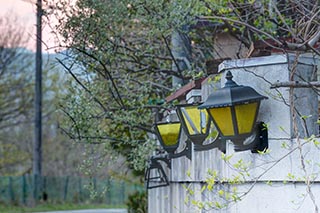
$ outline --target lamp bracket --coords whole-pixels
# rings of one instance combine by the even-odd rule
[[[152,156],[149,161],[149,164],[146,171],[145,176],[146,185],[147,189],[157,188],[160,187],[167,186],[169,185],[169,181],[167,176],[163,168],[163,167],[159,161],[163,161],[171,170],[171,161],[168,156],[169,155],[159,155],[155,156]],[[156,171],[158,175],[154,176],[151,176],[155,174],[150,171],[155,170],[157,170]],[[150,181],[151,181],[155,184],[154,185],[150,185]]]
[[[185,143],[186,143],[186,145],[183,151],[182,151],[178,153],[169,153],[169,157],[170,159],[177,158],[184,156],[186,156],[190,161],[192,157],[191,153],[192,149],[191,146],[191,142],[188,138]]]
[[[170,170],[171,168],[171,159],[170,159],[168,154],[164,154],[160,155],[152,156],[150,160],[151,160],[151,163],[157,161],[161,161],[165,163]]]
[[[195,144],[194,146],[194,150],[197,151],[204,151],[216,148],[218,148],[221,152],[226,153],[226,140],[221,138],[222,137],[216,137],[214,141],[208,144]]]
[[[240,151],[251,150],[252,153],[265,152],[268,147],[268,131],[266,126],[264,122],[257,122],[255,126],[253,131],[252,134],[246,137],[238,138],[232,138],[230,139],[233,143],[235,147],[235,151]]]

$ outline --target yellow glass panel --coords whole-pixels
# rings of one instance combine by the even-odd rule
[[[213,108],[209,109],[209,112],[215,121],[217,125],[217,126],[220,130],[222,135],[227,136],[232,136],[235,134],[233,126],[231,110],[231,107],[223,107],[221,108]]]
[[[188,131],[190,135],[199,134],[201,134],[205,132],[206,124],[208,117],[206,110],[199,110],[197,106],[190,106],[188,107],[182,107],[182,112],[183,118],[186,124]],[[203,115],[200,114],[202,113]]]
[[[201,109],[200,112],[200,116],[201,120],[200,118],[201,133],[204,134],[207,130],[207,124],[209,119],[209,115],[206,109]]]
[[[162,124],[158,125],[158,129],[161,136],[163,142],[165,146],[169,146],[176,145],[178,142],[180,130],[181,124],[179,123],[169,123],[167,124]]]
[[[256,103],[252,103],[241,105],[237,105],[235,106],[235,110],[238,128],[238,133],[241,134],[250,133],[252,130],[253,125],[255,121],[254,121],[258,104],[255,102]]]

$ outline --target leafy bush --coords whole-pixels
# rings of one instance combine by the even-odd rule
[[[131,213],[147,213],[147,195],[146,191],[136,191],[136,192],[130,195],[129,195],[127,203],[126,203],[128,207],[128,212]]]

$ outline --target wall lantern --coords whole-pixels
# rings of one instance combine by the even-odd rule
[[[166,122],[156,123],[155,127],[155,131],[159,141],[161,145],[164,149],[169,155],[169,158],[177,158],[182,156],[186,156],[187,158],[191,159],[191,144],[189,140],[186,141],[186,145],[183,151],[176,153],[175,152],[179,146],[179,142],[181,133],[181,123],[178,121],[174,122]]]
[[[171,163],[169,158],[167,157],[169,156],[152,156],[149,162],[145,175],[145,180],[147,189],[157,188],[160,187],[167,186],[169,185],[169,181],[167,176],[160,162],[161,161],[162,161],[166,164],[169,169],[171,169]]]
[[[262,151],[268,148],[267,130],[263,124],[263,123],[256,124],[257,116],[261,99],[267,99],[267,97],[259,94],[252,88],[248,86],[237,85],[232,79],[233,77],[229,70],[226,75],[227,80],[224,87],[213,92],[203,104],[198,107],[200,109],[206,109],[217,128],[222,138],[232,140],[235,146],[235,151],[252,150],[252,152]]]
[[[226,151],[223,147],[223,141],[219,138],[219,134],[217,133],[214,141],[209,144],[203,144],[205,140],[208,136],[210,131],[212,120],[205,109],[198,109],[200,103],[195,103],[193,104],[184,104],[176,105],[177,111],[178,116],[182,124],[184,131],[188,137],[194,144],[194,149],[197,151],[210,150],[208,149],[218,148],[223,151]]]

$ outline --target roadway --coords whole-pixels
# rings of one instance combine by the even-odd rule
[[[54,211],[40,212],[36,212],[39,213],[127,213],[127,210],[125,209],[89,209],[85,210],[72,210],[58,211]]]

